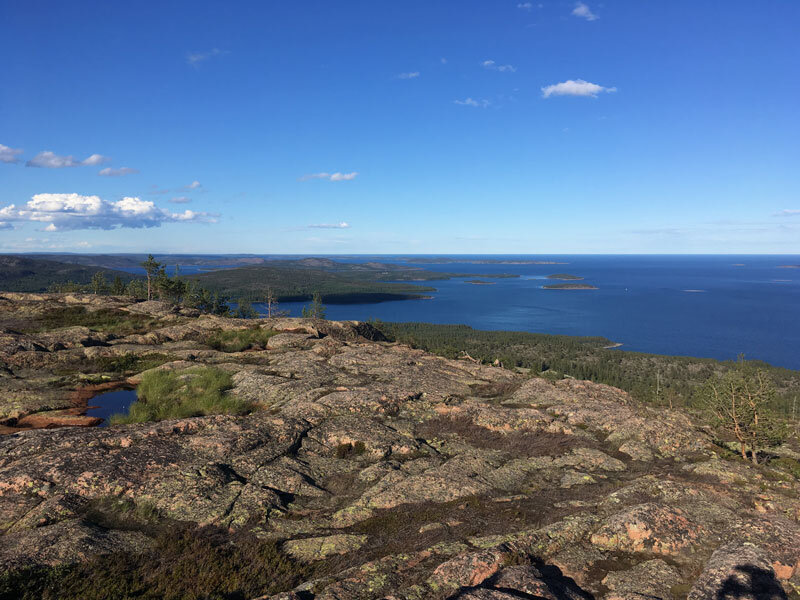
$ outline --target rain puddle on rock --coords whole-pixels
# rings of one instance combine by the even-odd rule
[[[131,404],[137,400],[137,395],[135,390],[129,389],[121,389],[100,394],[88,400],[89,409],[84,413],[88,416],[105,419],[97,426],[104,427],[109,425],[109,419],[112,415],[122,413],[127,414]]]

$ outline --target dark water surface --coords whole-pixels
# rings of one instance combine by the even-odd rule
[[[115,414],[127,413],[130,406],[133,402],[137,400],[137,395],[135,390],[116,390],[97,395],[88,401],[88,405],[96,408],[91,408],[85,412],[87,416],[98,417],[105,419],[99,426],[104,427],[109,425],[109,417]]]

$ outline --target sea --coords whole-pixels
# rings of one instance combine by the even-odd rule
[[[522,331],[577,336],[602,336],[619,345],[619,350],[734,360],[740,355],[791,369],[800,369],[800,268],[785,268],[800,265],[800,255],[490,255],[443,255],[385,256],[328,256],[335,261],[350,262],[378,261],[465,275],[445,281],[420,282],[437,289],[426,299],[326,306],[326,317],[337,320],[371,320],[466,324],[477,329]],[[547,290],[542,286],[557,282],[546,278],[554,273],[566,273],[584,278],[579,282],[597,287],[591,290]],[[476,274],[505,274],[517,274],[519,278],[487,279],[491,285],[477,285],[466,282]],[[286,303],[279,306],[297,317],[305,303]],[[533,264],[529,261],[550,261],[564,264]],[[431,263],[424,259],[441,259],[447,262]]]

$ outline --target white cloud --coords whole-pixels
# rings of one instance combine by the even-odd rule
[[[598,19],[599,17],[592,12],[588,5],[583,2],[577,2],[572,12],[572,15],[583,18],[589,21],[593,21]]]
[[[454,103],[458,105],[475,107],[482,108],[487,108],[491,104],[488,100],[484,99],[480,100],[476,100],[470,97],[469,97],[464,100],[454,100]]]
[[[199,189],[203,186],[202,185],[199,181],[196,180],[191,183],[183,187],[185,188],[182,189],[191,190],[195,190]]]
[[[106,162],[110,161],[110,158],[97,154],[93,154],[82,161],[76,160],[72,155],[64,156],[60,156],[50,151],[44,151],[39,153],[31,159],[26,162],[26,166],[30,167],[49,168],[61,168],[83,166],[96,166]]]
[[[97,154],[91,154],[88,158],[84,160],[81,164],[85,166],[96,166],[110,161],[110,158]]]
[[[406,73],[401,73],[397,75],[398,80],[399,79],[407,79],[405,80],[418,78],[420,76],[420,72],[404,72]]]
[[[136,197],[125,197],[117,201],[106,201],[97,196],[87,196],[76,194],[54,194],[47,193],[34,195],[26,204],[18,207],[13,204],[0,209],[0,219],[4,222],[14,221],[46,223],[45,231],[54,231],[88,229],[147,228],[159,226],[163,223],[176,222],[216,222],[215,215],[187,210],[182,213],[171,213],[158,207],[151,201],[146,201]]]
[[[785,209],[775,214],[775,216],[800,216],[800,209]]]
[[[447,58],[443,57],[440,59],[441,64],[446,65],[448,61]]]
[[[139,171],[135,169],[127,167],[114,168],[108,167],[99,171],[98,175],[103,176],[108,176],[115,177],[139,173]]]
[[[174,197],[168,201],[171,203],[176,204],[183,204],[191,202],[193,200],[190,198],[185,196],[181,196],[179,197]]]
[[[227,51],[223,51],[217,48],[213,48],[212,50],[205,52],[200,52],[188,53],[186,56],[187,63],[196,68],[203,62],[211,58],[223,55],[228,53]]]
[[[516,72],[516,67],[509,65],[499,65],[493,60],[484,60],[481,64],[484,68],[501,72]]]
[[[309,228],[320,229],[347,229],[351,227],[347,222],[339,222],[341,223],[329,224],[316,224],[308,225]]]
[[[531,2],[524,2],[522,3],[518,3],[517,6],[518,9],[525,10],[529,11],[532,10],[533,6]]]
[[[298,180],[301,181],[306,181],[314,179],[321,179],[334,182],[343,181],[350,181],[355,179],[359,172],[342,173],[338,172],[333,173],[321,172],[322,173],[310,174],[305,175]]]
[[[618,91],[616,87],[606,87],[591,83],[581,79],[576,80],[571,80],[547,86],[542,88],[543,96],[545,98],[552,96],[572,96],[595,97],[601,92],[610,93]]]
[[[0,162],[7,163],[15,163],[19,161],[17,155],[21,154],[24,150],[11,148],[0,143]]]

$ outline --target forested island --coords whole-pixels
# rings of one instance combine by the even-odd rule
[[[547,279],[559,280],[572,281],[583,280],[584,278],[580,276],[564,273],[559,273],[555,274],[547,275]]]

